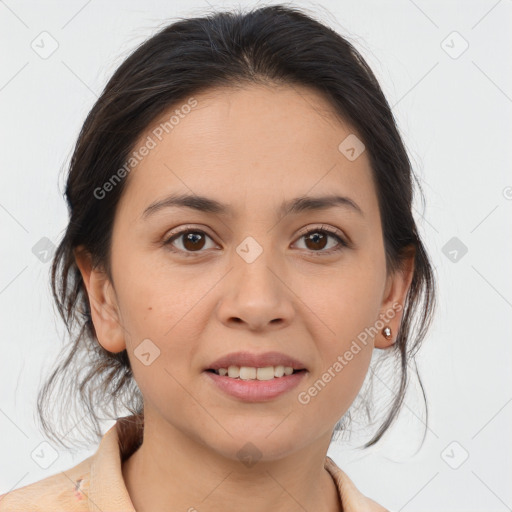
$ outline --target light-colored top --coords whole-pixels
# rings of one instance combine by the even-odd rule
[[[133,415],[117,419],[116,423],[104,434],[95,453],[72,468],[11,491],[0,496],[0,512],[136,512],[123,479],[122,464],[142,443],[143,423],[142,416]],[[325,467],[332,476],[336,484],[344,512],[390,512],[359,492],[351,480],[334,462],[330,457],[326,456]]]

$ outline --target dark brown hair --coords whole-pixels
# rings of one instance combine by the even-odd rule
[[[393,347],[386,351],[398,366],[396,392],[380,427],[365,447],[376,443],[395,419],[402,406],[408,382],[408,368],[427,331],[434,311],[435,287],[433,271],[412,215],[413,178],[421,192],[391,110],[371,69],[351,43],[333,30],[297,8],[286,5],[272,5],[244,12],[215,12],[199,17],[181,19],[165,27],[138,47],[121,65],[108,82],[83,124],[71,159],[65,192],[70,218],[64,235],[55,253],[51,269],[52,292],[59,312],[65,323],[72,342],[64,347],[63,355],[39,393],[37,407],[40,421],[48,437],[65,447],[70,430],[58,432],[50,412],[50,399],[60,407],[59,426],[80,405],[79,431],[93,433],[95,443],[101,435],[99,419],[116,419],[119,409],[141,414],[144,408],[141,393],[133,377],[127,352],[113,353],[105,350],[97,340],[91,317],[87,293],[73,253],[76,247],[83,245],[92,256],[93,265],[104,269],[111,279],[110,246],[114,216],[127,179],[122,180],[100,200],[95,193],[126,161],[139,138],[153,121],[171,107],[213,87],[235,87],[258,83],[269,85],[299,85],[312,88],[328,100],[336,113],[356,130],[368,152],[377,189],[388,273],[400,269],[406,249],[415,247],[415,267],[412,282],[405,301],[402,322]],[[348,429],[349,410],[333,433]]]

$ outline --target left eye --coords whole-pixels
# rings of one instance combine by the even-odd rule
[[[313,229],[301,235],[299,239],[305,238],[306,249],[310,249],[314,252],[329,253],[336,252],[348,246],[348,244],[335,232],[325,228],[320,229]],[[327,244],[329,238],[336,240],[339,243],[333,247],[331,247],[327,250],[323,250]]]
[[[328,253],[336,252],[348,246],[344,239],[340,237],[336,232],[323,228],[321,229],[314,229],[304,233],[298,239],[305,239],[306,248],[313,252]],[[205,246],[206,242],[206,238],[212,240],[210,236],[201,230],[192,230],[188,229],[180,232],[173,235],[163,243],[175,252],[180,252],[189,257],[193,252],[200,252]],[[326,250],[324,249],[328,244],[328,238],[334,239],[337,243]],[[181,241],[182,248],[175,248],[174,241]]]

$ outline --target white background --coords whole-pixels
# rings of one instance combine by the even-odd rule
[[[345,470],[362,492],[394,511],[503,511],[512,509],[512,416],[511,327],[512,293],[511,278],[512,176],[510,170],[512,146],[512,70],[510,64],[512,1],[365,1],[293,2],[315,12],[319,18],[353,42],[369,62],[389,100],[426,195],[426,210],[417,202],[416,217],[436,269],[440,295],[436,319],[418,359],[430,406],[429,428],[424,446],[417,450],[423,433],[422,405],[418,393],[410,395],[400,421],[374,449],[354,450],[355,442],[332,445],[328,454]],[[0,233],[2,238],[0,276],[1,356],[0,387],[0,494],[73,466],[95,451],[63,452],[46,471],[36,464],[30,454],[44,439],[35,422],[35,399],[41,379],[55,360],[64,330],[53,308],[49,288],[49,262],[43,264],[31,250],[43,236],[58,244],[68,217],[63,195],[64,172],[81,124],[111,74],[134,47],[176,16],[201,15],[209,5],[204,1],[115,1],[82,0],[34,2],[8,0],[0,2],[0,170]],[[43,60],[30,45],[45,30],[59,43],[56,52]],[[454,263],[443,252],[443,247],[454,236],[468,247],[468,252]],[[252,6],[247,2],[210,3],[213,7]],[[469,458],[457,469],[452,469],[467,454]],[[454,59],[467,41],[468,49]]]

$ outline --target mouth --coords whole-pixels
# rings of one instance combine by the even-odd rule
[[[254,353],[246,351],[242,351],[225,355],[208,365],[204,370],[211,373],[214,373],[222,377],[228,377],[233,379],[250,380],[271,380],[277,378],[282,378],[293,374],[307,371],[306,365],[293,357],[282,353],[276,352]]]
[[[226,368],[208,368],[202,372],[209,383],[224,394],[241,401],[248,402],[264,402],[275,399],[290,392],[307,378],[308,370],[301,368],[284,367],[280,365],[265,367],[240,367],[231,365]]]
[[[297,369],[289,366],[276,365],[278,366],[258,367],[252,367],[231,365],[227,368],[220,368],[216,369],[210,368],[204,371],[224,377],[228,377],[232,379],[245,380],[253,380],[266,381],[280,378],[299,373],[306,373],[306,368]]]
[[[203,373],[207,378],[207,380],[223,393],[235,399],[247,402],[263,402],[275,399],[288,393],[306,379],[309,371],[305,364],[291,356],[277,352],[254,353],[245,351],[224,355],[204,368]]]

